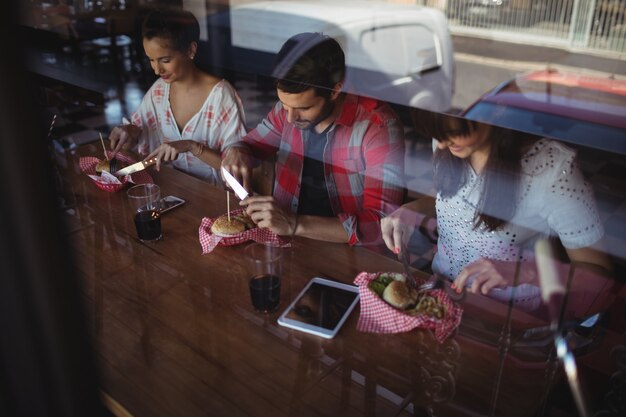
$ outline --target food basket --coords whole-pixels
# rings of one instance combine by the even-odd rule
[[[211,227],[213,223],[219,216],[212,218],[203,218],[199,230],[199,238],[203,254],[209,253],[219,245],[226,246],[238,245],[250,241],[271,244],[276,246],[285,247],[291,246],[289,241],[276,234],[269,229],[256,227],[227,237],[215,235],[211,231]],[[241,215],[245,209],[237,209],[230,212],[230,216]]]
[[[359,287],[360,299],[360,314],[356,330],[373,333],[397,333],[406,332],[417,328],[433,330],[436,341],[441,343],[450,336],[460,323],[463,310],[459,304],[450,299],[444,290],[438,289],[426,291],[419,296],[428,295],[444,308],[444,316],[439,319],[426,313],[409,314],[392,306],[386,302],[377,294],[369,288],[369,284],[382,274],[391,274],[406,275],[397,273],[381,272],[375,273],[361,272],[356,277],[353,283]],[[415,285],[422,285],[425,280],[414,279]]]
[[[149,173],[144,170],[123,177],[118,179],[119,181],[114,180],[112,175],[102,176],[96,172],[96,167],[101,160],[95,157],[81,157],[79,160],[79,165],[82,172],[88,175],[98,188],[108,192],[116,192],[125,187],[127,183],[142,184],[153,183],[153,180]],[[116,158],[123,166],[127,166],[137,162],[129,157],[120,153],[117,153]],[[108,151],[107,154],[110,159],[112,152]]]

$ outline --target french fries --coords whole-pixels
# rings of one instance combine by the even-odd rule
[[[437,319],[442,319],[445,315],[445,306],[440,303],[435,297],[430,296],[426,294],[419,294],[417,304],[412,308],[406,310],[407,314],[413,315],[424,314],[428,315]]]

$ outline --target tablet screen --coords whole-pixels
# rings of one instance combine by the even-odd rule
[[[285,318],[330,330],[335,328],[358,296],[357,292],[350,291],[340,288],[321,284],[317,282],[312,282],[310,286],[285,314]]]

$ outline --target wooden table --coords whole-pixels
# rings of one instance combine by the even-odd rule
[[[101,388],[135,416],[367,416],[418,415],[430,409],[436,415],[476,415],[529,416],[540,408],[551,379],[545,377],[547,363],[544,349],[527,350],[524,355],[508,346],[522,329],[547,323],[515,310],[511,316],[512,334],[507,333],[507,306],[483,297],[471,296],[461,303],[466,311],[459,332],[440,345],[429,331],[419,330],[397,335],[368,334],[357,332],[358,306],[335,339],[327,340],[276,325],[277,316],[313,276],[323,276],[350,283],[360,271],[402,271],[401,263],[374,250],[296,238],[288,252],[281,292],[281,307],[277,313],[259,314],[252,309],[248,289],[248,275],[242,260],[242,246],[220,247],[203,256],[197,235],[201,218],[218,216],[226,211],[225,192],[171,168],[150,172],[164,196],[172,194],[185,199],[188,203],[162,216],[163,239],[155,243],[143,244],[137,238],[125,190],[113,194],[100,190],[78,167],[79,155],[101,156],[100,144],[94,142],[59,158],[67,225],[78,272],[82,279],[85,304],[101,373]]]

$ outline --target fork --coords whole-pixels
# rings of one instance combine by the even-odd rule
[[[402,247],[400,252],[399,257],[403,265],[404,271],[407,277],[407,281],[410,286],[415,289],[417,289],[414,281],[412,275],[410,268],[409,255],[408,251],[406,247]]]
[[[441,284],[440,278],[436,276],[438,275],[432,275],[427,281],[420,285],[416,287],[414,287],[417,291],[418,293],[434,289],[439,288]]]
[[[409,257],[409,253],[405,246],[403,247],[400,253],[399,257],[403,265],[404,271],[407,277],[407,281],[410,286],[418,292],[421,292],[433,289],[438,286],[438,277],[434,275],[430,278],[424,283],[419,286],[417,286],[413,278],[413,274],[411,272]]]
[[[109,169],[112,174],[118,171],[118,160],[115,158],[111,158],[109,161]]]

